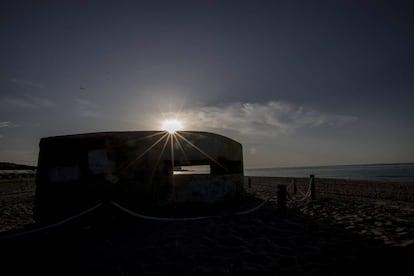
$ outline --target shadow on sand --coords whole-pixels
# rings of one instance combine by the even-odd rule
[[[247,275],[347,275],[367,273],[387,273],[398,274],[409,268],[409,257],[414,252],[413,247],[400,248],[386,246],[378,241],[364,239],[335,226],[323,224],[292,209],[284,215],[278,214],[275,206],[270,203],[257,211],[243,216],[227,216],[195,221],[167,222],[150,221],[136,218],[122,212],[109,205],[105,205],[89,214],[68,224],[35,234],[0,241],[2,270],[7,275],[20,275],[38,273],[44,275],[60,275],[64,274],[79,275]]]

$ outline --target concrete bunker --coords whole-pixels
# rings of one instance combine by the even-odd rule
[[[74,214],[105,200],[115,200],[133,208],[149,207],[182,202],[221,202],[241,195],[243,191],[243,160],[241,144],[229,138],[216,134],[205,132],[180,131],[174,134],[162,131],[137,131],[133,132],[105,132],[41,138],[37,172],[34,217],[37,221],[54,221]]]

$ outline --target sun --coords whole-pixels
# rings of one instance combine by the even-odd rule
[[[168,119],[170,120],[165,120],[162,122],[161,129],[167,131],[171,134],[173,134],[177,131],[182,130],[182,124],[179,120],[173,119]]]

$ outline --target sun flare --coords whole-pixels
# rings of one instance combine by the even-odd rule
[[[172,120],[166,120],[162,122],[161,129],[167,131],[171,134],[173,134],[177,131],[182,130],[182,123],[179,121],[175,119],[170,119]]]

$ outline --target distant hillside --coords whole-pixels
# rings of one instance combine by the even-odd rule
[[[31,166],[27,165],[18,164],[6,162],[0,162],[0,170],[35,170],[36,168],[35,166]]]

